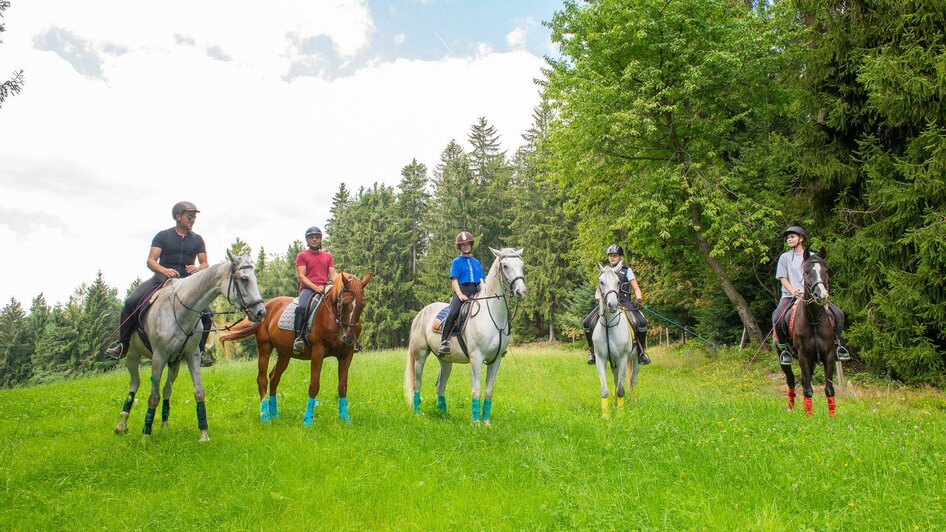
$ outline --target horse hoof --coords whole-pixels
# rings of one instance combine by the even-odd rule
[[[347,416],[343,416],[339,418],[342,420],[341,421],[348,425],[351,425],[352,423],[349,417]]]
[[[119,425],[114,430],[115,434],[122,435],[126,434],[128,431],[128,427]]]
[[[161,424],[161,429],[163,430],[168,428],[169,426],[169,422],[165,421],[164,420]]]
[[[491,427],[491,422],[488,420],[483,420],[482,423],[484,427]]]
[[[207,432],[203,431],[201,431],[199,439],[199,443],[207,442],[211,440]]]
[[[311,427],[313,424],[313,419],[311,418],[307,418],[305,419],[304,420],[304,427]]]

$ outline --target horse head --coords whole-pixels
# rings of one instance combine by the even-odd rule
[[[616,311],[619,306],[619,300],[618,296],[621,282],[617,272],[617,267],[603,266],[599,263],[596,264],[599,273],[598,280],[598,289],[602,298],[602,303],[606,306],[608,311]]]
[[[504,289],[509,289],[517,299],[523,300],[527,293],[527,289],[524,280],[524,263],[522,257],[523,248],[516,250],[512,248],[503,248],[499,250],[490,247],[489,249],[498,260]]]
[[[331,299],[334,300],[335,319],[338,326],[342,342],[348,345],[352,345],[360,334],[362,329],[360,317],[365,305],[364,288],[373,278],[373,273],[369,272],[360,281],[356,276],[342,272],[337,275],[332,286]]]
[[[258,323],[266,316],[266,310],[259,289],[252,261],[246,252],[235,256],[228,248],[227,255],[230,262],[230,270],[225,291],[221,286],[221,292],[225,293],[229,302],[243,310],[251,321]]]
[[[819,253],[811,253],[806,249],[803,256],[804,260],[802,265],[805,288],[806,298],[812,298],[817,305],[825,306],[829,297],[828,282],[829,278],[828,271],[825,260],[826,256],[826,250],[822,249]]]

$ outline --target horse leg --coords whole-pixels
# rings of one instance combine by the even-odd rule
[[[268,384],[267,374],[272,347],[268,342],[262,342],[257,338],[258,360],[258,374],[257,378],[258,390],[260,401],[260,418],[262,422],[266,423],[270,421],[272,414],[266,395]]]
[[[627,364],[625,360],[620,360],[616,368],[612,371],[614,380],[617,399],[617,409],[623,409],[624,405],[625,388],[624,385],[627,369]]]
[[[835,417],[836,413],[835,392],[833,384],[835,363],[834,356],[826,356],[824,362],[825,384],[825,393],[827,401],[829,417],[831,418]]]
[[[140,387],[140,379],[139,370],[140,356],[136,353],[129,353],[126,359],[126,366],[130,374],[130,381],[129,392],[122,409],[120,416],[120,421],[114,430],[116,434],[125,434],[128,430],[127,421],[134,402],[135,395]]]
[[[156,408],[160,399],[160,383],[166,363],[164,356],[157,352],[153,352],[152,359],[151,392],[149,396],[147,412],[142,433],[146,436],[151,436],[153,423],[155,416]]]
[[[798,349],[799,364],[802,372],[802,383],[804,399],[804,409],[807,416],[812,416],[812,397],[813,393],[812,386],[812,374],[813,370],[810,358],[810,353],[805,349]]]
[[[484,394],[484,399],[482,407],[482,420],[485,426],[490,426],[490,419],[493,388],[502,358],[501,356],[495,359],[493,363],[487,366],[486,384]]]
[[[348,408],[347,390],[349,369],[353,358],[353,352],[349,352],[344,358],[339,360],[338,373],[338,414],[340,419],[347,424],[351,424]]]
[[[479,424],[481,417],[481,402],[480,398],[481,394],[481,370],[483,363],[482,356],[478,353],[474,353],[470,355],[471,378],[471,394],[472,398],[471,405],[471,421],[475,424]]]
[[[291,360],[291,357],[287,355],[285,356],[277,355],[276,363],[269,375],[269,386],[268,409],[271,420],[278,420],[279,417],[277,403],[277,389],[283,375]],[[318,400],[314,404],[318,406]]]
[[[197,352],[193,354],[186,356],[186,361],[194,386],[194,396],[196,404],[196,414],[200,433],[199,442],[204,442],[209,441],[207,416],[205,402],[205,394],[200,373],[200,356]]]
[[[420,393],[422,382],[422,377],[425,360],[429,354],[429,350],[424,350],[420,356],[415,356],[413,366],[414,376],[413,393],[412,408],[414,413],[418,414],[421,401],[421,397]]]
[[[443,417],[447,417],[447,408],[445,398],[445,392],[447,384],[453,365],[438,358],[440,365],[440,371],[436,382],[437,404],[437,410],[441,413]]]
[[[181,364],[181,360],[168,368],[168,376],[164,386],[162,406],[162,419],[161,423],[162,429],[167,428],[169,424],[170,402],[170,397],[172,393],[174,381],[175,381],[178,375]]]
[[[314,416],[314,408],[318,403],[317,398],[320,388],[320,379],[321,371],[324,359],[321,351],[317,351],[315,346],[313,346],[311,356],[310,384],[309,389],[308,400],[304,416],[304,426],[308,427],[313,424]]]
[[[786,377],[786,381],[788,389],[787,394],[787,408],[789,412],[794,410],[796,394],[795,390],[796,384],[795,376],[791,366],[786,366],[780,365],[781,368]]]
[[[596,368],[600,384],[600,393],[602,417],[607,418],[610,416],[608,395],[609,393],[607,379],[607,371],[606,367],[609,362],[598,354],[596,356]]]

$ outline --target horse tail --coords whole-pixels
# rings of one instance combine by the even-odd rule
[[[254,323],[245,318],[226,331],[220,333],[218,338],[223,348],[226,349],[226,343],[232,341],[238,341],[249,337],[255,334],[260,328],[263,322]]]
[[[404,377],[404,395],[408,406],[413,406],[413,393],[415,382],[415,374],[414,370],[415,362],[415,358],[413,350],[413,339],[409,343],[406,357],[406,361]]]

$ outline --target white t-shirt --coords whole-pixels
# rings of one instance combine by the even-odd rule
[[[775,276],[776,280],[787,278],[791,286],[798,290],[804,290],[804,282],[802,265],[803,261],[803,252],[799,252],[787,251],[780,255],[777,265]],[[781,298],[789,298],[795,296],[781,284]]]

